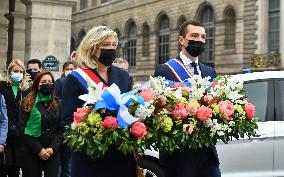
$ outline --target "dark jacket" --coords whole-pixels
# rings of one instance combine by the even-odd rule
[[[62,142],[63,141],[63,137],[62,130],[59,125],[60,123],[60,118],[58,115],[58,109],[53,108],[47,109],[47,106],[42,102],[38,102],[36,106],[37,106],[37,108],[41,114],[41,136],[37,137],[34,137],[24,134],[24,131],[27,123],[29,119],[30,112],[25,112],[21,106],[19,114],[19,120],[17,125],[20,133],[20,139],[21,143],[20,152],[23,153],[33,153],[37,155],[41,150],[43,148],[52,148],[54,152],[54,153],[58,153],[59,146]],[[19,155],[21,163],[23,159],[24,160],[21,155]]]
[[[18,164],[17,163],[18,135],[16,124],[18,120],[18,116],[19,108],[23,99],[29,92],[29,90],[18,90],[16,98],[15,97],[13,93],[12,86],[11,84],[5,81],[0,81],[0,92],[4,97],[7,109],[8,121],[8,133],[6,143],[5,152],[5,164],[14,165]]]
[[[184,148],[180,151],[177,151],[171,154],[170,154],[166,152],[161,152],[160,155],[160,162],[161,164],[164,168],[167,173],[173,176],[183,176],[181,175],[176,175],[177,171],[180,171],[181,174],[183,170],[184,171],[189,174],[194,173],[189,170],[190,169],[189,167],[187,171],[181,166],[188,166],[186,165],[194,166],[198,166],[199,162],[200,159],[206,161],[206,158],[210,157],[214,159],[218,164],[219,162],[217,152],[215,146],[209,146],[211,147],[207,148],[200,149],[196,151],[192,150],[193,149]],[[159,76],[166,77],[164,78],[172,81],[179,82],[178,80],[172,72],[166,65],[162,64],[157,66],[154,76],[156,77]],[[211,81],[216,77],[216,73],[214,69],[201,63],[202,62],[198,62],[201,72],[202,79],[203,78],[209,76],[211,77]],[[178,59],[182,62],[178,55],[177,59]]]
[[[90,177],[96,176],[105,177],[134,177],[135,175],[136,163],[135,159],[134,154],[124,155],[118,151],[114,148],[110,148],[103,158],[93,160],[82,152],[72,152],[72,177],[81,177],[79,176]],[[87,91],[81,84],[73,75],[69,74],[66,79],[63,86],[62,102],[62,119],[65,125],[70,124],[73,120],[73,114],[77,108],[81,107],[85,103],[77,97],[81,95],[87,93]],[[115,83],[120,89],[122,93],[130,91],[131,83],[129,78],[129,74],[125,71],[112,65],[108,71],[108,83],[104,83],[109,86]],[[102,82],[103,80],[94,69],[93,73],[97,75]]]
[[[0,94],[0,145],[4,145],[5,147],[7,135],[8,129],[8,123],[7,110],[4,97]],[[5,159],[4,152],[1,152],[0,155],[0,163],[4,163]]]

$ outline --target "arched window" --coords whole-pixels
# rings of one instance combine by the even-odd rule
[[[213,10],[211,6],[204,6],[201,11],[200,20],[203,24],[205,26],[206,36],[206,49],[204,53],[199,57],[200,61],[201,61],[212,67],[214,67],[215,55],[215,16]]]
[[[149,47],[150,43],[149,45],[150,39],[150,31],[149,27],[147,23],[144,23],[143,25],[142,40],[142,57],[148,57],[149,55]]]
[[[86,34],[85,30],[83,29],[81,29],[78,35],[78,43],[77,44],[79,45]]]
[[[121,34],[119,29],[117,28],[114,29],[114,30],[117,34],[118,40],[118,44],[116,50],[116,57],[123,57],[121,56],[122,50],[121,52],[122,48],[122,43],[120,42],[122,42],[121,38]]]
[[[178,32],[180,30],[180,26],[186,21],[186,17],[183,15],[181,16],[180,16],[177,22],[177,26]],[[181,45],[178,45],[178,51],[181,51]]]
[[[158,44],[159,48],[158,53],[158,64],[160,64],[164,63],[169,59],[170,55],[170,30],[169,19],[167,15],[162,15],[160,18],[159,26],[158,31]]]
[[[225,42],[224,40],[225,49],[233,49],[235,48],[236,32],[236,14],[233,8],[231,7],[227,7],[224,12],[225,28]]]
[[[280,43],[279,38],[280,40],[280,0],[269,0],[269,11],[268,13],[269,17],[268,42],[268,52],[271,53],[279,53]]]
[[[177,25],[177,29],[179,29],[182,24],[186,21],[186,17],[183,15],[182,15],[178,18]]]
[[[84,9],[88,7],[88,0],[80,0],[80,10]]]
[[[127,35],[125,53],[125,57],[129,63],[129,66],[136,66],[136,51],[137,35],[137,28],[135,23],[134,22],[130,22],[129,25]]]
[[[71,37],[70,46],[70,53],[71,53],[76,50],[76,45],[75,38],[73,37]]]

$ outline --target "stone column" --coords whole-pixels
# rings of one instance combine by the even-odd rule
[[[44,60],[47,56],[52,55],[57,58],[60,63],[59,68],[61,69],[62,64],[66,61],[69,60],[70,50],[71,28],[72,6],[76,4],[76,0],[22,0],[23,3],[26,4],[26,39],[25,58],[25,62],[32,58],[36,58],[40,60]]]
[[[9,1],[7,0],[3,1],[0,1],[0,7],[1,5],[0,12],[0,63],[1,63],[0,67],[0,71],[1,75],[2,73],[5,69],[6,65],[6,61],[7,57],[6,55],[7,49],[7,35],[8,25],[9,21],[6,19],[4,15],[9,12]]]
[[[14,20],[14,25],[13,49],[13,59],[17,58],[20,59],[24,60],[25,54],[25,17],[26,9],[25,5],[21,2],[20,1],[16,1],[15,10],[16,11],[12,13]]]

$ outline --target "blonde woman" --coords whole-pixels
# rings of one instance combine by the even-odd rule
[[[26,73],[24,63],[19,59],[14,59],[9,65],[7,69],[7,75],[5,79],[0,82],[0,91],[4,98],[6,103],[8,119],[8,134],[5,148],[4,152],[5,156],[5,161],[0,166],[1,175],[11,177],[19,177],[19,169],[17,159],[17,155],[19,148],[17,147],[18,137],[17,135],[18,133],[16,126],[16,122],[18,121],[18,109],[22,100],[27,93],[28,83],[25,77]]]
[[[91,80],[96,83],[101,82],[106,86],[109,86],[114,83],[119,87],[122,93],[128,92],[130,89],[130,85],[129,74],[124,70],[112,65],[115,58],[115,51],[118,43],[117,34],[109,28],[105,26],[98,26],[90,30],[83,39],[79,46],[77,53],[76,60],[78,68],[68,75],[63,85],[62,100],[62,118],[65,126],[71,123],[73,119],[73,112],[75,112],[78,107],[82,107],[84,102],[78,99],[78,96],[88,93],[86,80]],[[134,154],[124,155],[114,148],[110,148],[104,157],[96,160],[93,160],[83,153],[81,152],[73,152],[72,155],[71,176],[74,177],[120,177],[132,177],[136,176],[135,170],[136,166]]]

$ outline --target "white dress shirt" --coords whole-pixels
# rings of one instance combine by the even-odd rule
[[[194,75],[194,68],[191,64],[193,61],[185,56],[181,51],[180,53],[180,57],[185,66],[187,67],[192,75]],[[195,62],[197,65],[197,70],[200,76],[201,76],[201,72],[198,61],[198,57]]]

